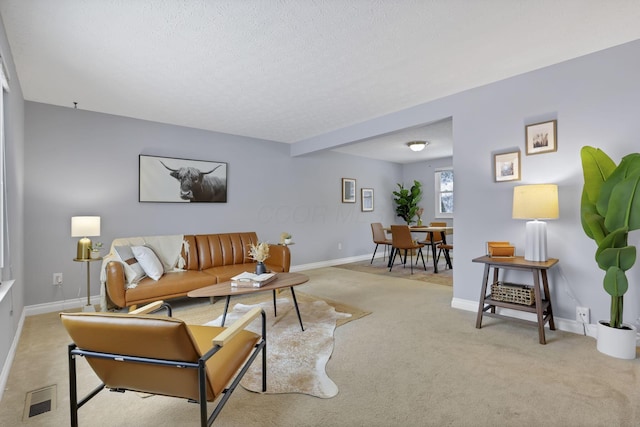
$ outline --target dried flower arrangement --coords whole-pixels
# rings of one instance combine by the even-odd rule
[[[264,262],[269,256],[269,246],[267,242],[260,242],[257,244],[250,244],[248,256],[255,261],[260,262]]]

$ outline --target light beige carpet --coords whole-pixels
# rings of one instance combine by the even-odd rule
[[[254,307],[258,306],[265,310],[267,325],[267,393],[301,393],[323,398],[331,398],[338,394],[338,387],[326,374],[325,366],[331,356],[334,346],[334,332],[337,320],[351,318],[351,314],[338,312],[324,300],[306,301],[297,301],[305,330],[302,331],[294,306],[290,299],[277,298],[277,311],[278,317],[274,316],[274,307],[271,301],[248,305],[238,303],[227,316],[225,325],[229,325]],[[262,364],[254,362],[240,383],[245,389],[256,392],[262,392]],[[260,334],[262,321],[254,322],[246,328]],[[222,316],[207,324],[220,325]]]
[[[338,395],[330,399],[320,399],[300,393],[257,394],[238,386],[214,425],[228,427],[295,427],[362,426],[373,427],[474,426],[628,427],[640,425],[640,359],[630,361],[615,359],[598,353],[594,338],[558,331],[547,331],[547,345],[539,345],[536,326],[489,318],[480,330],[475,328],[476,313],[451,309],[452,287],[355,271],[342,268],[327,267],[304,271],[310,281],[297,287],[296,291],[348,304],[372,312],[361,320],[349,322],[334,331],[334,352],[326,367],[327,373],[340,389]],[[27,317],[0,407],[0,426],[69,426],[66,345],[69,339],[54,314]],[[80,427],[125,426],[149,427],[198,426],[197,405],[178,399],[157,396],[143,400],[132,393],[103,393],[80,409]],[[58,384],[58,405],[53,411],[22,422],[25,393],[50,384]],[[81,391],[88,392],[97,382],[84,361],[79,361]]]
[[[428,270],[424,270],[421,259],[418,264],[413,266],[413,273],[408,263],[406,266],[401,264],[399,256],[390,272],[387,264],[387,259],[377,258],[371,263],[370,259],[346,264],[336,265],[335,267],[348,270],[366,273],[382,275],[386,277],[407,279],[448,286],[452,286],[453,282],[453,270],[448,268],[444,261],[444,257],[441,257],[438,267],[438,273],[434,273],[431,257],[428,262],[425,255],[425,263]]]
[[[204,324],[222,315],[225,303],[225,298],[216,299],[215,304],[210,304],[209,299],[203,298],[198,300],[190,299],[186,299],[174,300],[170,302],[173,309],[173,317],[179,318],[190,324]],[[304,302],[310,302],[322,300],[332,307],[338,312],[350,314],[352,316],[337,319],[336,326],[340,326],[344,324],[361,318],[370,314],[370,312],[357,307],[327,298],[322,298],[302,292],[296,291],[296,297],[299,303]],[[229,308],[229,313],[237,303],[245,304],[258,304],[263,302],[272,304],[273,300],[272,292],[262,292],[258,293],[239,295],[231,298]],[[291,299],[291,294],[288,289],[284,289],[276,294],[278,299],[283,298]],[[302,313],[304,322],[305,317],[305,313]]]

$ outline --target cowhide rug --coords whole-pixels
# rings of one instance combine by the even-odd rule
[[[267,393],[301,393],[323,398],[333,398],[338,392],[338,387],[326,374],[325,367],[333,351],[334,345],[334,332],[337,319],[350,317],[351,314],[336,312],[334,308],[321,300],[310,302],[298,301],[300,311],[305,330],[301,330],[295,309],[290,299],[280,298],[276,301],[278,317],[274,317],[273,301],[253,305],[235,304],[233,311],[229,312],[225,322],[227,326],[255,306],[260,306],[265,310],[267,322]],[[248,390],[261,393],[262,385],[262,368],[259,355],[241,381],[241,385]],[[261,321],[256,319],[247,329],[260,333]],[[207,324],[220,325],[221,317]]]

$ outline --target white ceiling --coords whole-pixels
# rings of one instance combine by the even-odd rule
[[[81,109],[284,142],[293,143],[445,96],[640,38],[640,0],[189,0],[0,0],[0,8],[25,99],[72,108],[75,100]],[[368,156],[401,162],[416,160],[402,144],[409,136],[397,135],[366,142]],[[439,148],[441,135],[438,129],[432,145],[423,152],[425,156]],[[348,152],[354,147],[342,147],[338,150]]]

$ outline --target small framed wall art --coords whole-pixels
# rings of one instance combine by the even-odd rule
[[[356,180],[349,178],[342,178],[342,203],[356,203],[356,194],[355,190],[356,184]]]
[[[361,210],[365,212],[374,211],[374,190],[371,188],[361,188]]]
[[[538,154],[557,151],[557,120],[553,120],[529,125],[525,126],[526,142],[526,155]]]
[[[512,152],[494,155],[495,182],[514,181],[520,180],[520,150],[515,152]]]
[[[227,203],[227,163],[210,161],[143,155],[139,155],[139,202],[175,202],[180,203],[207,202]]]

